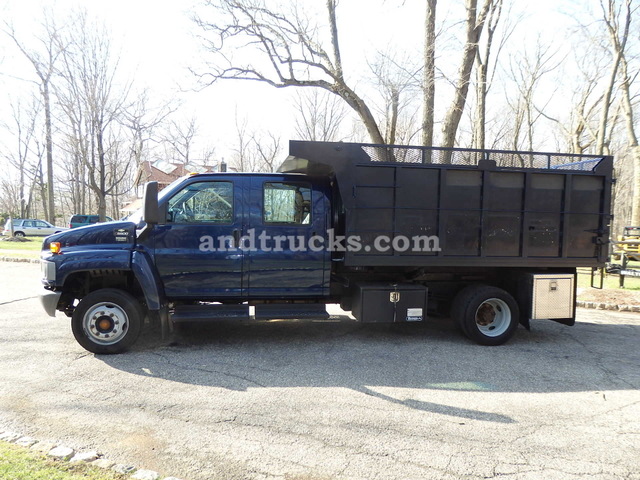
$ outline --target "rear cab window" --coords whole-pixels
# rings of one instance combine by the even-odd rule
[[[301,183],[275,182],[265,182],[263,189],[263,223],[268,224],[293,225],[311,225],[311,184]]]

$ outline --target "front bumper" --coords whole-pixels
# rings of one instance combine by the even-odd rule
[[[46,291],[40,295],[40,301],[44,309],[49,316],[55,317],[56,310],[61,296],[62,292]]]

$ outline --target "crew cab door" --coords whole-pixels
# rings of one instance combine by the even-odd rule
[[[221,175],[217,177],[192,177],[186,185],[159,206],[167,212],[166,224],[156,226],[151,233],[156,266],[163,284],[166,296],[170,298],[201,299],[240,298],[247,292],[243,276],[243,251],[235,248],[242,231],[244,214],[243,191],[243,177],[235,175]]]
[[[329,254],[327,250],[327,220],[329,204],[323,189],[306,179],[296,180],[289,176],[251,176],[250,212],[249,220],[245,234],[255,239],[255,246],[246,253],[249,259],[245,263],[248,272],[249,296],[253,298],[284,297],[310,297],[327,295],[329,280]]]

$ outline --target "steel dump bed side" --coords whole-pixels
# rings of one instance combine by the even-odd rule
[[[343,143],[290,141],[290,157],[280,167],[280,172],[298,172],[313,176],[330,176],[338,187],[339,197],[334,203],[336,216],[342,216],[339,234],[360,237],[363,247],[360,251],[346,251],[344,258],[345,266],[378,266],[557,267],[602,266],[606,259],[611,209],[613,157],[546,153],[389,146]],[[425,250],[391,248],[384,252],[374,248],[374,242],[379,236],[437,239],[439,249]],[[405,247],[400,241],[396,247]]]

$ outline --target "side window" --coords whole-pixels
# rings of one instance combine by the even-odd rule
[[[35,223],[32,221],[24,221],[23,223],[23,227],[26,228],[30,228],[34,227],[33,223]]]
[[[36,227],[48,227],[50,226],[46,223],[42,221],[36,221],[34,222]]]
[[[311,223],[311,189],[309,184],[277,183],[268,182],[264,184],[263,207],[263,217],[264,223],[271,224],[282,224],[307,225]]]
[[[212,181],[191,184],[178,192],[168,201],[168,221],[175,223],[207,223],[228,224],[233,222],[233,183],[226,181]]]

